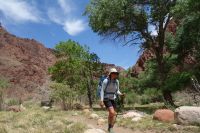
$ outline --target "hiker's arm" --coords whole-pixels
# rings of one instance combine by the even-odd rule
[[[117,88],[118,86],[117,91],[118,96],[119,95],[124,95],[120,92],[119,85],[119,81],[117,79]]]

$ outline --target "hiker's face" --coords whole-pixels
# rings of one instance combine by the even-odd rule
[[[119,74],[117,73],[111,73],[111,78],[113,79],[117,79]]]

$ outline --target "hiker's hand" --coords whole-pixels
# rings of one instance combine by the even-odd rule
[[[100,101],[100,104],[101,108],[104,108],[104,104],[103,101]]]
[[[122,93],[121,96],[122,97],[124,98],[126,95],[125,93]]]

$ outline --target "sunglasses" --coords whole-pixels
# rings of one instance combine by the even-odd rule
[[[120,74],[116,72],[114,72],[112,73],[111,74],[119,75]]]

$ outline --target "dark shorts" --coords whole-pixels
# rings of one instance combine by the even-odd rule
[[[115,100],[105,99],[104,100],[104,105],[105,105],[107,109],[111,107],[114,107],[112,108],[116,109],[116,104]]]

